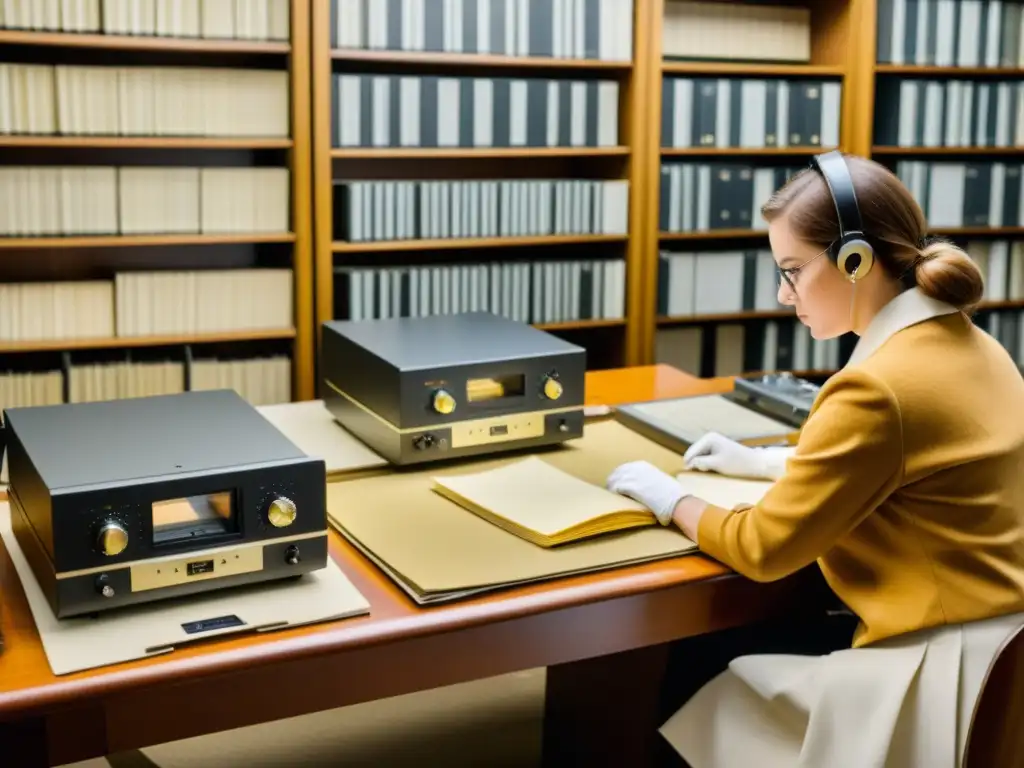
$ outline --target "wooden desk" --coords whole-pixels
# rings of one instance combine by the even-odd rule
[[[371,616],[261,636],[223,640],[178,650],[166,656],[56,678],[50,671],[25,598],[7,552],[0,546],[1,629],[6,644],[0,662],[0,763],[21,768],[61,764],[188,737],[529,668],[549,666],[549,711],[557,714],[557,722],[570,723],[583,705],[593,707],[592,697],[577,697],[585,680],[607,674],[602,685],[615,684],[615,697],[643,696],[651,678],[634,672],[652,659],[636,652],[676,639],[748,622],[789,609],[802,596],[799,581],[760,586],[731,574],[725,567],[700,555],[526,587],[456,604],[421,609],[339,536],[331,534],[331,554],[373,606]],[[588,402],[609,404],[728,389],[729,381],[700,381],[664,365],[588,374]]]

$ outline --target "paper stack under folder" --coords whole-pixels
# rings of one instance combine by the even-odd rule
[[[385,572],[418,604],[442,603],[506,587],[674,557],[696,551],[696,546],[675,527],[662,527],[628,499],[602,495],[607,474],[625,461],[644,459],[672,475],[682,471],[682,457],[613,421],[589,424],[583,438],[541,453],[525,463],[521,457],[508,457],[332,483],[328,487],[328,514],[331,525]],[[756,503],[770,484],[735,480],[712,475],[692,474],[693,484],[718,504]],[[509,494],[507,480],[531,469],[536,473],[518,496]],[[437,491],[445,486],[470,492],[477,509]],[[561,521],[554,528],[559,542],[544,539],[544,521],[557,515]],[[580,481],[594,487],[593,493],[580,491]],[[525,513],[528,504],[548,506]],[[568,479],[559,489],[560,477]],[[497,480],[488,488],[488,478]]]

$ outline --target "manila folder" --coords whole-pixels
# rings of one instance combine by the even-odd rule
[[[484,471],[434,478],[434,490],[483,518],[508,531],[540,546],[549,547],[597,535],[656,523],[655,515],[638,502],[577,477],[533,455],[528,458]]]

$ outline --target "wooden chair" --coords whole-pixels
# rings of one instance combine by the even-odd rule
[[[1001,650],[983,686],[970,724],[965,752],[964,768],[1024,768],[1024,629],[1015,635]]]

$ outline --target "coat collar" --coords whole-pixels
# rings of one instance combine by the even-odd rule
[[[954,313],[958,311],[955,307],[927,296],[915,287],[905,291],[894,298],[877,313],[861,336],[849,360],[844,368],[859,364],[873,354],[890,338],[901,330],[930,319]]]

